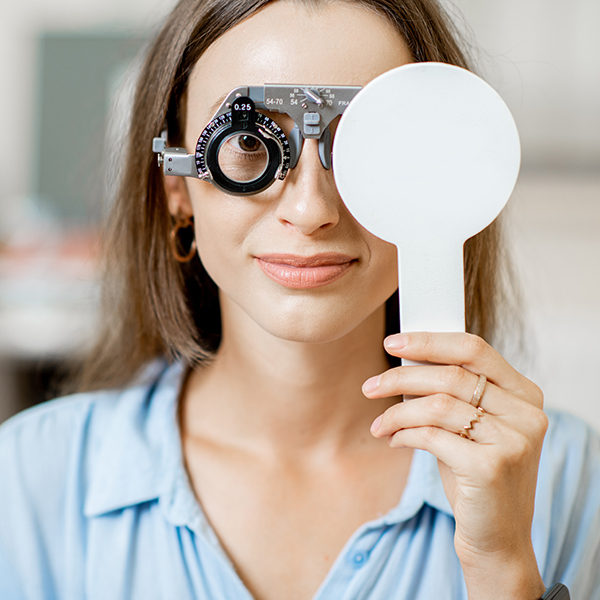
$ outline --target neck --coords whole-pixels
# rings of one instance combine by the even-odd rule
[[[273,336],[253,322],[234,328],[228,321],[228,311],[224,311],[222,343],[215,359],[211,364],[192,373],[185,388],[182,416],[186,430],[192,435],[215,440],[231,440],[271,455],[275,449],[279,456],[297,455],[298,450],[334,453],[371,442],[369,427],[372,420],[398,399],[370,400],[362,395],[361,387],[366,379],[387,369],[388,365],[382,344],[385,328],[385,309],[383,305],[352,331],[337,340],[319,343],[293,342]]]

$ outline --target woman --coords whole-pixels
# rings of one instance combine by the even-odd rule
[[[362,86],[385,71],[413,61],[434,60],[466,66],[439,7],[428,0],[350,2],[183,0],[174,10],[149,51],[136,92],[126,166],[116,208],[107,273],[117,286],[108,289],[105,331],[83,374],[83,393],[30,411],[4,426],[0,440],[0,589],[3,598],[94,598],[417,599],[448,598],[534,600],[562,578],[579,598],[600,598],[600,577],[590,566],[598,552],[600,490],[590,482],[600,474],[599,438],[575,419],[553,415],[541,462],[542,445],[548,425],[540,391],[487,344],[497,326],[499,244],[496,223],[469,242],[466,253],[469,334],[384,335],[395,327],[391,298],[397,287],[395,248],[371,235],[348,214],[337,192],[332,172],[322,167],[316,140],[305,139],[298,165],[267,189],[251,196],[232,196],[202,180],[163,176],[150,147],[166,121],[170,145],[191,149],[225,95],[238,86],[270,83]],[[389,367],[398,357],[435,363],[429,367]],[[270,114],[287,133],[290,118]],[[402,394],[418,397],[401,404]]]

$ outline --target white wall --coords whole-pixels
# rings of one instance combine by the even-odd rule
[[[577,174],[531,174],[522,176],[508,208],[509,233],[513,244],[513,252],[523,285],[529,358],[517,366],[543,389],[547,406],[559,407],[576,414],[593,424],[600,432],[600,390],[597,376],[600,365],[600,173],[582,176]]]
[[[596,0],[526,0],[451,0],[464,15],[472,29],[472,35],[478,47],[476,51],[481,72],[506,100],[514,114],[522,137],[525,162],[529,164],[600,168],[600,2]]]

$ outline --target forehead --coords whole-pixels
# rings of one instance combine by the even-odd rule
[[[188,87],[188,127],[204,126],[212,115],[211,106],[234,88],[244,85],[262,85],[266,83],[332,85],[364,85],[383,72],[411,61],[410,53],[402,37],[385,18],[353,2],[328,2],[316,7],[309,7],[299,2],[282,0],[269,4],[252,16],[225,33],[202,55],[191,74]]]

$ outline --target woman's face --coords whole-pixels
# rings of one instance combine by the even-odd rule
[[[198,251],[206,270],[219,287],[226,329],[247,318],[277,337],[295,341],[324,342],[343,337],[384,304],[397,287],[397,260],[395,247],[369,234],[347,211],[337,191],[332,171],[321,167],[316,140],[305,140],[298,166],[266,190],[254,196],[240,197],[227,195],[206,182],[175,177],[165,178],[170,210],[194,216]],[[196,63],[188,86],[185,143],[188,151],[193,151],[198,137],[227,93],[238,86],[271,84],[364,85],[385,71],[412,61],[404,41],[385,19],[351,2],[333,2],[314,9],[288,0],[272,3],[219,38]],[[287,131],[291,129],[290,117],[267,113]]]

